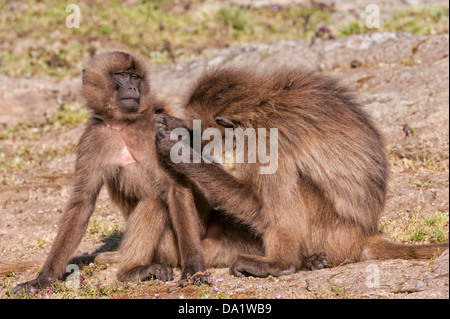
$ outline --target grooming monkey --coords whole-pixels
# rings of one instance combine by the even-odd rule
[[[11,291],[15,294],[35,288],[44,288],[63,276],[67,264],[81,240],[95,207],[95,203],[102,186],[106,185],[111,199],[120,209],[126,220],[126,229],[120,248],[120,258],[116,252],[77,258],[71,262],[84,262],[94,259],[103,263],[121,262],[117,276],[120,281],[143,280],[154,277],[165,281],[173,279],[172,267],[181,266],[181,280],[199,273],[198,281],[207,282],[206,266],[230,266],[238,251],[261,252],[260,243],[256,240],[249,240],[245,232],[227,226],[222,217],[214,213],[210,218],[211,208],[195,187],[160,168],[154,140],[157,129],[157,118],[164,112],[168,112],[164,104],[151,95],[148,75],[143,61],[127,52],[115,51],[100,54],[92,58],[83,71],[82,82],[82,95],[91,111],[91,115],[79,141],[71,196],[66,208],[56,237],[44,266],[36,279],[19,285]],[[21,270],[35,263],[22,263],[15,266],[10,264],[0,265],[0,272],[8,268]],[[203,244],[207,263],[201,249]],[[204,225],[211,226],[207,232]],[[208,220],[200,218],[207,215]]]
[[[213,207],[243,224],[263,239],[264,256],[241,253],[231,267],[232,273],[239,276],[248,274],[261,277],[286,275],[303,268],[314,269],[323,267],[329,262],[334,265],[371,259],[392,258],[430,258],[436,253],[448,249],[448,243],[423,245],[405,245],[391,242],[379,233],[378,223],[385,204],[388,167],[381,135],[370,118],[357,103],[347,89],[326,76],[304,72],[299,69],[283,69],[267,74],[256,73],[248,69],[233,67],[204,73],[194,86],[186,101],[184,126],[192,131],[194,120],[201,120],[202,129],[215,128],[220,130],[224,150],[226,129],[278,129],[278,170],[272,174],[260,174],[260,163],[235,163],[232,174],[219,165],[193,162],[194,152],[191,148],[189,162],[173,163],[169,152],[178,141],[170,139],[170,131],[161,131],[155,136],[159,155],[173,171],[183,175],[200,189]],[[167,123],[182,123],[162,114]],[[269,140],[258,137],[258,143],[271,144]]]

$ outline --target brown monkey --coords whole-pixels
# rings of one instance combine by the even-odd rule
[[[436,251],[448,249],[448,243],[425,245],[404,245],[390,242],[378,232],[378,222],[385,203],[388,168],[382,138],[373,122],[357,103],[347,89],[328,77],[304,72],[299,69],[283,69],[267,74],[261,74],[242,68],[227,68],[203,74],[194,87],[185,105],[185,126],[193,131],[193,120],[201,120],[201,129],[212,128],[220,129],[223,147],[227,129],[263,129],[278,128],[278,144],[277,171],[272,174],[260,174],[261,163],[234,163],[232,174],[218,165],[194,162],[194,153],[191,149],[189,162],[172,163],[169,150],[179,142],[171,140],[169,132],[159,132],[155,138],[160,155],[173,170],[184,175],[201,189],[213,206],[246,225],[263,238],[264,256],[241,254],[230,268],[235,275],[274,276],[289,274],[300,268],[322,268],[328,261],[335,265],[348,261],[352,262],[380,258],[430,258]],[[272,143],[269,138],[257,134],[258,146]],[[236,148],[237,141],[234,146],[236,154],[243,151]],[[246,160],[252,154],[249,150]]]
[[[18,293],[33,287],[45,287],[64,274],[67,263],[79,244],[87,227],[89,219],[94,210],[97,197],[102,186],[106,184],[112,201],[119,206],[127,222],[125,233],[120,249],[120,267],[117,275],[119,280],[126,281],[137,279],[144,280],[150,277],[166,280],[172,279],[172,270],[170,266],[181,265],[182,273],[181,279],[206,270],[200,239],[205,233],[203,222],[197,218],[211,209],[192,186],[182,180],[178,181],[159,168],[157,154],[155,149],[154,136],[157,131],[156,117],[167,111],[164,104],[156,99],[150,92],[149,80],[144,63],[138,58],[125,52],[115,51],[96,55],[83,71],[82,84],[82,95],[92,112],[78,145],[76,164],[73,180],[73,191],[64,213],[58,233],[42,270],[36,279],[18,286],[11,292]],[[209,245],[213,255],[216,248],[227,244],[226,240],[217,245]],[[113,254],[103,257],[112,261],[117,260],[117,255]],[[205,275],[200,281],[208,280]],[[210,237],[205,244],[212,241]]]

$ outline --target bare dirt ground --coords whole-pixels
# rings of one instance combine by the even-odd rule
[[[197,75],[205,68],[237,64],[251,64],[259,68],[272,68],[282,65],[298,65],[334,76],[353,88],[361,102],[373,117],[385,136],[391,167],[388,201],[380,226],[385,235],[397,241],[413,242],[448,241],[449,181],[449,35],[418,36],[404,33],[373,33],[320,42],[313,46],[307,41],[290,41],[275,43],[256,43],[210,51],[207,58],[197,58],[175,65],[156,66],[151,69],[153,89],[179,110],[183,95]],[[46,258],[57,230],[57,225],[70,191],[70,184],[74,163],[74,148],[83,128],[82,124],[67,125],[63,130],[48,120],[66,105],[74,105],[74,111],[79,111],[77,89],[79,78],[61,81],[44,78],[16,79],[0,76],[0,127],[12,130],[8,136],[0,139],[0,159],[12,169],[2,171],[0,186],[0,263]],[[147,282],[118,285],[115,278],[116,265],[86,267],[82,272],[84,293],[74,294],[63,290],[38,295],[32,298],[99,298],[103,297],[124,298],[134,297],[139,298],[449,298],[449,250],[431,260],[406,261],[402,260],[370,261],[309,272],[302,272],[278,278],[235,278],[228,273],[228,269],[210,269],[213,279],[213,286],[177,288],[174,283]],[[102,191],[87,233],[76,254],[90,253],[106,245],[110,250],[117,246],[123,222],[118,210],[109,203],[107,193]],[[0,279],[0,298],[10,298],[8,292],[14,284],[35,278],[39,268],[17,274],[9,274]],[[23,129],[18,128],[17,124],[25,120],[33,124]]]

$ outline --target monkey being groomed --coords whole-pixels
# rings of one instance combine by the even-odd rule
[[[181,267],[181,280],[199,274],[197,278],[199,282],[207,281],[206,267],[230,266],[239,252],[262,254],[261,242],[251,236],[240,227],[234,227],[213,211],[195,185],[160,168],[154,138],[158,128],[157,118],[169,110],[151,94],[147,70],[142,60],[126,52],[114,51],[100,54],[92,58],[83,71],[82,82],[82,95],[91,112],[84,131],[79,141],[71,196],[64,212],[56,238],[41,271],[36,279],[16,286],[10,293],[16,294],[35,288],[44,288],[63,276],[68,262],[73,255],[82,238],[95,207],[96,200],[102,186],[106,185],[111,199],[120,209],[126,220],[126,227],[119,251],[75,258],[71,262],[88,262],[94,260],[103,263],[120,262],[117,278],[122,281],[154,279],[172,280],[172,267]],[[0,273],[10,270],[23,270],[40,262],[0,264]]]
[[[361,108],[346,88],[324,75],[310,73],[297,69],[283,69],[267,74],[254,72],[248,68],[225,68],[203,74],[194,86],[186,101],[184,122],[162,115],[170,130],[182,125],[193,135],[210,136],[213,128],[222,139],[218,149],[225,148],[227,129],[255,130],[276,128],[278,132],[278,157],[277,170],[272,174],[260,174],[260,163],[243,162],[234,164],[232,174],[221,166],[207,160],[195,161],[199,150],[190,150],[183,160],[173,161],[173,150],[179,141],[171,138],[171,131],[160,131],[156,137],[157,148],[161,158],[171,170],[180,174],[199,188],[212,206],[238,222],[248,226],[250,231],[263,238],[264,256],[241,253],[231,267],[233,274],[240,276],[248,274],[261,277],[286,275],[303,268],[312,269],[320,268],[329,263],[336,265],[343,263],[385,258],[428,258],[448,248],[448,243],[420,245],[407,245],[391,242],[379,233],[378,224],[385,203],[388,174],[388,165],[381,136],[370,117]],[[192,132],[195,120],[201,120],[202,132]],[[268,145],[272,142],[266,137],[257,136],[256,141]],[[235,147],[236,156],[240,151]]]

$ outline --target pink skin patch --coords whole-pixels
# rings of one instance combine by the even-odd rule
[[[119,156],[119,166],[122,167],[126,166],[130,164],[136,163],[136,161],[129,151],[126,145],[125,144]],[[120,131],[121,130],[129,123],[125,122],[116,122],[116,123],[104,121],[107,127],[111,129]]]
[[[119,166],[122,167],[126,166],[130,164],[136,163],[136,161],[129,151],[127,147],[125,145],[119,156]]]
[[[106,126],[112,129],[116,130],[120,130],[124,128],[128,123],[126,122],[120,122],[116,123],[108,122],[105,121]]]

